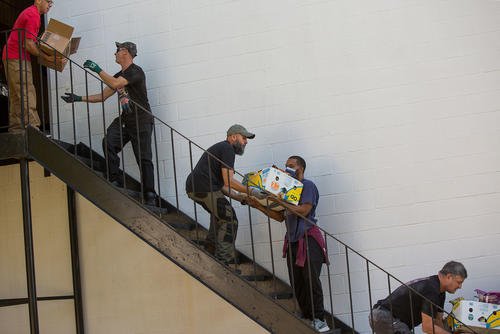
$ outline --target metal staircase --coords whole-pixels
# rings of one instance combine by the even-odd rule
[[[12,157],[33,159],[68,185],[156,250],[179,266],[272,333],[315,333],[308,323],[295,316],[293,312],[294,305],[290,288],[287,284],[274,277],[260,266],[255,265],[243,254],[239,255],[240,263],[232,267],[226,267],[199,247],[207,231],[200,226],[195,227],[195,223],[190,218],[169,205],[162,208],[153,208],[141,204],[139,198],[134,198],[134,191],[128,191],[113,186],[97,172],[88,167],[86,157],[80,157],[71,152],[75,148],[68,144],[64,145],[47,137],[35,128],[29,127],[25,136],[2,134],[2,145],[0,145],[1,159]]]
[[[27,168],[27,159],[33,159],[68,185],[152,247],[272,333],[315,333],[308,321],[300,319],[290,284],[279,279],[275,269],[271,231],[271,221],[267,219],[269,240],[265,241],[270,253],[272,270],[266,270],[263,264],[259,265],[255,255],[255,240],[251,239],[251,254],[238,254],[239,263],[227,267],[201,248],[207,232],[198,222],[197,207],[194,203],[194,217],[184,213],[180,205],[178,183],[184,181],[179,172],[193,170],[193,149],[203,152],[203,148],[155,116],[153,134],[156,177],[156,189],[159,196],[158,206],[146,206],[141,199],[140,173],[132,177],[124,167],[136,163],[122,153],[122,175],[126,188],[116,188],[101,173],[106,169],[106,160],[94,150],[92,143],[106,135],[106,125],[116,112],[107,111],[103,102],[100,110],[92,115],[102,119],[99,130],[91,126],[89,104],[84,105],[86,113],[78,119],[75,105],[71,104],[71,116],[60,117],[59,97],[64,88],[59,87],[58,73],[53,71],[51,78],[56,87],[49,87],[57,100],[53,102],[51,113],[56,121],[51,124],[51,136],[29,126],[23,134],[0,134],[0,160],[19,158],[22,170]],[[325,230],[320,230],[327,242],[327,252],[335,266],[327,265],[324,277],[325,307],[331,313],[325,317],[333,332],[370,332],[367,319],[377,296],[385,296],[392,291],[395,284],[399,285],[404,283]],[[80,76],[79,83],[85,83],[85,91],[88,92],[89,80],[95,80],[103,93],[104,82],[68,58],[69,80],[66,86],[70,86],[72,94],[77,71]],[[33,323],[37,321],[33,307],[36,302],[36,291],[29,286],[35,279],[28,276],[28,303],[30,307],[30,322],[34,334]],[[168,162],[172,174],[168,180],[168,191],[162,186],[157,169]],[[24,212],[24,225],[30,227],[30,211]],[[27,268],[33,259],[33,250],[27,250]],[[252,234],[252,216],[249,208],[248,213],[249,228]],[[23,194],[23,201],[29,202],[29,194]],[[149,111],[136,104],[136,110]],[[163,154],[161,162],[158,155]]]

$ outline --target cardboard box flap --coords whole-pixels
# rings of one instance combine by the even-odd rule
[[[72,38],[70,42],[70,52],[68,53],[72,54],[76,53],[78,49],[81,39],[81,37],[74,37],[76,38]]]
[[[81,37],[71,38],[74,31],[74,28],[64,23],[54,19],[50,19],[45,31],[40,38],[40,42],[39,47],[41,51],[52,56],[56,50],[59,56],[69,57],[72,54],[76,53],[80,42]],[[56,70],[62,72],[67,62],[62,61],[55,63],[52,61],[47,61],[42,57],[38,59],[39,64]]]
[[[69,39],[72,35],[74,31],[74,27],[68,25],[55,19],[51,18],[47,27],[45,30],[50,32],[55,33],[60,36]]]
[[[41,37],[40,47],[44,52],[49,54],[53,53],[54,49],[61,53],[66,54],[66,50],[70,42],[71,36],[74,30],[74,28],[61,22],[54,19],[50,19],[49,23],[45,31]]]

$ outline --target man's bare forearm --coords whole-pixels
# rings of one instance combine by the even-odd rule
[[[224,186],[221,190],[224,194],[225,195],[240,202],[242,202],[246,197],[247,199],[247,195],[236,191],[226,186]]]

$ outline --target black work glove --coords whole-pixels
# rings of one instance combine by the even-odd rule
[[[77,102],[81,102],[82,100],[82,96],[79,96],[75,94],[71,93],[65,93],[65,96],[61,96],[61,97],[65,102],[70,103]]]

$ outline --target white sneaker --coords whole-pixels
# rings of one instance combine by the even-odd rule
[[[319,332],[322,333],[330,331],[330,329],[327,323],[326,322],[319,319],[314,319],[311,324],[314,329]]]

